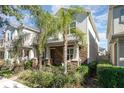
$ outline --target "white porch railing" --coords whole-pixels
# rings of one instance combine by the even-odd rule
[[[47,41],[49,42],[47,43],[58,42],[62,42],[63,41],[63,37],[59,37],[59,35],[55,37],[50,37]],[[70,41],[70,40],[73,41],[78,39],[72,34],[68,34],[67,36],[67,40]]]

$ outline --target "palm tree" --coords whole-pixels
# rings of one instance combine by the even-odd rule
[[[74,18],[75,13],[76,14],[83,13],[84,11],[84,9],[80,7],[69,7],[71,8],[66,9],[68,8],[61,8],[57,13],[61,27],[61,31],[63,31],[63,36],[64,50],[64,72],[66,75],[67,71],[67,52],[68,40],[67,40],[68,26],[73,22]],[[76,36],[79,38],[80,38],[80,40],[84,42],[84,33],[80,31],[77,29],[73,29],[72,31],[75,35]]]
[[[42,53],[44,52],[46,46],[47,40],[51,35],[56,34],[54,33],[58,30],[56,30],[58,26],[56,24],[57,21],[55,17],[50,14],[50,13],[43,11],[41,6],[21,6],[22,9],[25,9],[30,10],[32,16],[33,15],[36,19],[36,23],[38,27],[40,30],[40,32],[38,36],[38,43],[37,50],[38,48],[37,52],[39,61],[39,67],[40,69],[41,62],[42,58],[41,60]]]

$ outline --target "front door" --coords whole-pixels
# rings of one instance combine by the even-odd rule
[[[55,58],[55,49],[50,49],[50,52],[51,64],[54,64]]]
[[[63,50],[62,46],[58,46],[58,47],[51,48],[50,51],[51,64],[56,65],[61,65],[63,61]]]

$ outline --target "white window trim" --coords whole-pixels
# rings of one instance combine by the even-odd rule
[[[67,57],[68,55],[68,49],[73,49],[73,58],[71,59],[66,60],[69,62],[73,61],[77,61],[76,56],[75,58],[76,54],[75,55],[76,51],[75,47],[68,47],[67,50]]]

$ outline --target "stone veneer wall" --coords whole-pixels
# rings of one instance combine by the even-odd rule
[[[80,47],[79,52],[79,56],[81,60],[81,65],[83,63],[87,63],[87,48],[85,47]]]

